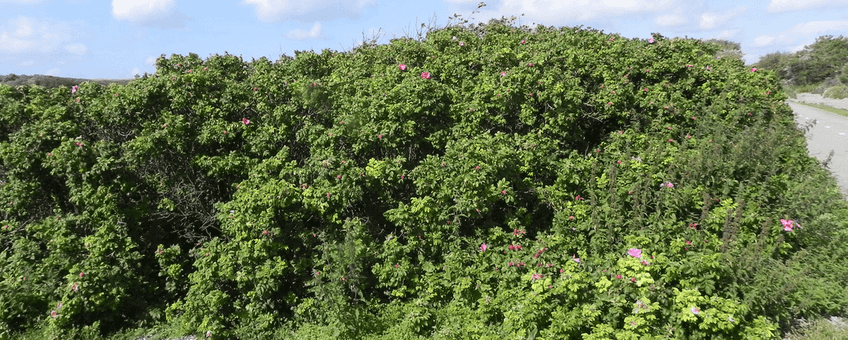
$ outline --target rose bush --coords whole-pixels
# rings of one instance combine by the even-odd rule
[[[630,39],[579,28],[515,27],[505,20],[478,26],[455,26],[429,32],[424,40],[396,39],[383,46],[365,46],[349,53],[300,52],[273,62],[263,58],[248,63],[229,54],[202,60],[195,55],[158,58],[156,74],[117,87],[85,83],[73,88],[0,87],[0,207],[4,215],[0,232],[0,336],[41,328],[47,338],[81,338],[110,333],[139,322],[170,323],[185,333],[223,338],[452,338],[657,338],[728,339],[773,338],[786,329],[792,317],[847,313],[846,206],[828,173],[810,156],[773,72],[745,68],[738,60],[714,58],[721,47],[690,39]]]

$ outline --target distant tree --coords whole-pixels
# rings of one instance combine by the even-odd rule
[[[723,49],[715,55],[718,57],[725,58],[733,58],[741,61],[743,56],[741,49],[741,44],[736,42],[720,39],[710,39],[703,42],[706,43],[710,43],[719,45]]]
[[[759,60],[753,65],[759,69],[770,70],[774,71],[781,80],[785,80],[788,79],[789,67],[795,60],[795,53],[785,52],[774,52],[761,56]]]
[[[818,37],[814,43],[805,47],[802,51],[798,52],[796,60],[789,65],[788,76],[796,85],[813,84],[821,82],[826,79],[838,76],[842,68],[848,61],[848,37],[842,37],[834,38],[830,35]]]

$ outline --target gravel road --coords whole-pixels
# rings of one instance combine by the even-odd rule
[[[833,152],[828,168],[833,174],[842,190],[843,196],[848,196],[848,118],[798,103],[815,103],[848,110],[848,99],[839,100],[824,98],[820,95],[803,93],[798,95],[796,99],[791,99],[787,102],[795,113],[795,119],[800,127],[804,127],[807,123],[814,122],[815,124],[807,133],[808,151],[810,155],[824,161],[828,158],[829,154]]]

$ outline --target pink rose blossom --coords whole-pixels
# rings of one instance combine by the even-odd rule
[[[406,66],[405,64],[401,64],[398,66],[401,71],[402,71],[406,70]]]
[[[421,78],[425,79],[429,79],[430,77],[430,73],[428,72],[422,72],[421,74]]]
[[[488,247],[487,246],[484,242],[480,247],[481,251],[486,251]]]
[[[641,250],[636,248],[630,248],[628,251],[628,255],[639,258],[641,258],[641,254],[642,254]]]
[[[245,125],[247,125],[251,122],[245,118],[242,118],[242,123]]]
[[[650,43],[654,43],[654,39],[653,38],[649,38],[648,41]]]
[[[690,310],[693,314],[698,315],[699,315],[700,311],[701,310],[697,307],[693,307],[691,308],[690,309]]]

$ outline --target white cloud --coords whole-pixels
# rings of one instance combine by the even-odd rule
[[[115,18],[119,20],[125,20],[137,25],[153,27],[164,29],[184,28],[187,21],[192,21],[193,19],[176,10],[176,0],[112,0],[112,13]]]
[[[243,0],[243,4],[251,4],[256,5],[257,16],[263,21],[268,22],[278,22],[286,20],[309,21],[318,19],[325,20],[331,20],[343,17],[353,19],[357,19],[361,11],[368,5],[376,5],[376,0],[314,0],[310,1],[296,0]]]
[[[793,53],[798,52],[804,49],[806,46],[805,44],[801,44],[790,48],[789,51]]]
[[[4,29],[0,33],[0,53],[19,54],[29,53],[30,54],[39,54],[52,53],[58,51],[60,47],[71,43],[71,36],[69,32],[73,32],[72,26],[62,22],[39,20],[27,17],[20,17],[7,21],[0,29]]]
[[[604,19],[612,17],[625,17],[643,14],[657,14],[668,13],[670,9],[678,8],[678,0],[502,0],[501,6],[492,10],[483,9],[474,18],[499,18],[503,16],[508,16],[523,14],[522,22],[542,22],[550,24],[561,23],[565,21],[572,21],[583,22],[598,19]]]
[[[290,31],[287,35],[288,38],[296,40],[314,39],[323,37],[321,30],[321,26],[320,22],[316,22],[313,26],[310,31],[305,31],[301,29]]]
[[[88,50],[86,46],[84,44],[78,43],[73,43],[65,46],[65,50],[73,54],[78,56],[82,56],[86,54]]]
[[[771,45],[780,40],[782,40],[782,35],[781,37],[775,36],[758,36],[760,37],[756,37],[753,41],[753,45],[756,47],[762,47]]]
[[[134,67],[130,72],[130,76],[133,77],[136,75],[138,75],[140,76],[144,74],[146,72],[144,72],[140,69],[138,67]]]
[[[112,13],[115,18],[121,20],[127,20],[133,22],[139,22],[154,19],[158,19],[172,13],[176,5],[175,0],[112,0]]]
[[[728,30],[724,30],[718,33],[715,37],[716,39],[720,39],[734,41],[739,38],[740,32],[741,34],[741,29],[730,29]]]
[[[848,31],[848,20],[833,20],[831,21],[814,21],[795,25],[788,31],[792,34],[799,35],[819,35],[820,33],[833,32],[837,33],[840,32]]]
[[[660,15],[655,18],[654,23],[660,26],[665,27],[681,25],[687,22],[683,17],[676,15]]]
[[[789,12],[796,11],[819,9],[834,9],[848,7],[848,1],[844,0],[772,0],[767,7],[767,11],[771,13]]]
[[[28,61],[21,62],[19,65],[23,67],[26,67],[31,66],[35,64],[35,61],[33,60],[26,60]]]
[[[44,0],[0,0],[0,4],[13,4],[30,5],[37,4],[43,1]]]
[[[60,74],[61,70],[62,69],[57,68],[53,68],[43,73],[43,74],[53,76],[57,76]]]
[[[146,65],[153,66],[155,66],[156,60],[159,58],[156,56],[150,56],[152,57],[148,57],[145,61]]]
[[[731,21],[737,17],[745,13],[745,7],[736,9],[724,12],[717,12],[705,13],[701,15],[699,26],[703,29],[713,29],[718,27],[725,26]]]

